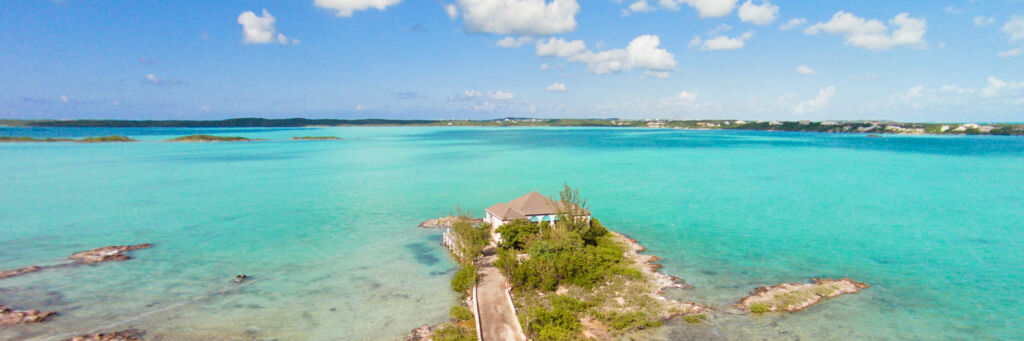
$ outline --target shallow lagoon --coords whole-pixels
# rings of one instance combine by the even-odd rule
[[[1021,339],[1024,264],[1024,137],[883,136],[634,129],[540,128],[364,127],[358,128],[252,129],[69,129],[0,128],[0,135],[65,136],[127,135],[144,142],[107,144],[41,143],[0,145],[0,269],[61,263],[70,253],[110,244],[155,243],[155,248],[136,251],[132,261],[52,270],[0,281],[0,303],[17,307],[60,311],[61,315],[46,323],[0,329],[0,339],[56,339],[101,328],[139,328],[155,339],[397,339],[419,325],[443,321],[456,298],[447,285],[455,266],[439,245],[440,233],[414,227],[459,205],[480,214],[483,208],[535,189],[552,195],[564,182],[580,187],[603,224],[640,240],[654,254],[664,257],[665,272],[683,277],[695,288],[670,292],[671,297],[711,304],[720,311],[755,287],[822,276],[848,276],[874,286],[860,294],[843,296],[799,313],[756,317],[720,315],[709,323],[688,325],[679,320],[640,336],[653,339]],[[158,141],[182,135],[208,133],[269,139],[260,143],[164,143]],[[339,135],[339,141],[289,141],[290,136]],[[241,286],[230,283],[241,272],[255,279]]]

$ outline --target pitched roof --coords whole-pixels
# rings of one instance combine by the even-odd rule
[[[561,205],[549,199],[536,191],[533,191],[525,195],[515,199],[507,203],[500,203],[485,209],[502,220],[523,219],[528,216],[541,215],[553,215],[558,213],[557,207]],[[585,210],[581,209],[584,214],[590,214]]]

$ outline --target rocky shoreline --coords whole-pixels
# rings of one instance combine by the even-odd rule
[[[459,216],[446,216],[435,219],[428,220],[420,223],[417,227],[431,229],[450,228],[456,221],[463,220],[468,220],[472,224],[478,224],[484,221],[481,219],[471,219]]]
[[[627,247],[626,256],[636,264],[652,285],[652,290],[647,294],[652,297],[669,305],[668,314],[660,317],[666,320],[678,315],[691,314],[697,314],[706,311],[707,307],[698,303],[677,301],[664,296],[664,289],[687,289],[691,287],[681,278],[661,272],[662,265],[656,262],[662,258],[653,255],[643,254],[647,249],[638,243],[639,241],[628,237],[618,232],[610,231],[608,232]]]
[[[743,310],[758,313],[784,311],[792,313],[803,310],[828,298],[833,298],[845,294],[854,294],[871,286],[847,278],[837,279],[820,279],[816,278],[810,283],[785,283],[769,287],[760,287],[753,290],[749,296],[740,300],[736,306]]]
[[[13,270],[4,271],[0,269],[0,279],[3,279],[11,277],[19,276],[21,275],[38,271],[43,268],[38,266],[32,265],[34,266],[30,266]]]
[[[142,340],[145,333],[136,329],[127,329],[127,330],[110,333],[97,333],[78,336],[72,338],[68,341],[135,341]]]
[[[4,306],[0,306],[0,327],[5,326],[30,323],[37,323],[45,321],[48,318],[58,313],[51,311],[43,312],[36,310],[14,310]]]

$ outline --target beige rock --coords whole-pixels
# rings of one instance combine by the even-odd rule
[[[127,254],[127,252],[139,249],[149,248],[153,245],[147,243],[146,244],[142,244],[123,246],[109,246],[86,251],[78,252],[71,255],[70,259],[82,264],[91,264],[112,261],[121,261],[131,259],[131,256]]]

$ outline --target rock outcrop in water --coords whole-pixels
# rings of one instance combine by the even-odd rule
[[[121,261],[131,259],[131,256],[127,254],[127,252],[140,249],[148,248],[153,245],[147,243],[142,244],[123,246],[109,246],[86,251],[78,252],[71,255],[70,259],[82,264],[92,264],[113,261]]]
[[[805,309],[827,298],[833,298],[844,294],[857,293],[863,289],[869,288],[869,285],[846,278],[837,280],[831,279],[813,279],[812,283],[785,283],[769,287],[760,287],[752,291],[751,295],[739,301],[738,308],[757,313],[782,311],[795,312]]]
[[[142,340],[145,333],[136,329],[128,329],[126,330],[107,334],[103,333],[99,333],[77,336],[70,339],[67,341],[135,341]]]
[[[35,310],[27,310],[23,311],[19,310],[14,310],[4,306],[0,306],[0,326],[5,326],[29,323],[35,323],[42,322],[48,318],[56,314],[56,312],[51,311],[47,312],[43,312]]]
[[[42,269],[40,266],[32,266],[26,267],[14,270],[4,271],[0,270],[0,279],[3,279],[11,277],[19,276],[24,274],[38,271]]]
[[[430,340],[432,330],[429,325],[424,325],[413,330],[411,335],[406,338],[405,341],[425,341]]]

